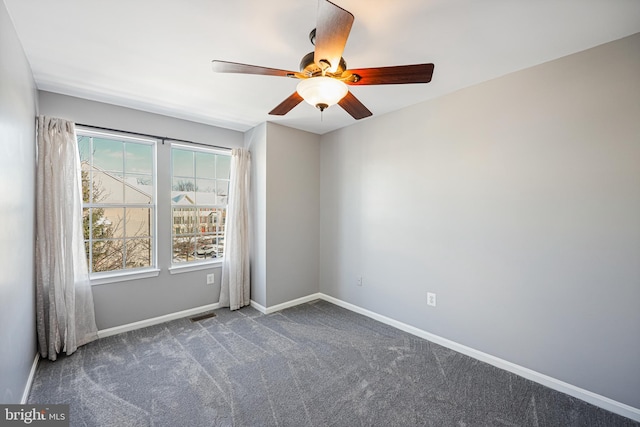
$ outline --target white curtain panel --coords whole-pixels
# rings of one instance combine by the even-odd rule
[[[97,338],[93,300],[89,281],[87,261],[83,241],[82,198],[81,169],[74,124],[65,120],[40,116],[38,120],[37,148],[38,154],[36,180],[37,184],[36,201],[36,298],[38,343],[41,356],[55,361],[61,350],[70,355],[80,346]]]
[[[249,233],[249,194],[250,172],[250,152],[245,149],[237,148],[232,150],[230,186],[227,213],[225,237],[225,249],[219,305],[235,310],[250,304]]]

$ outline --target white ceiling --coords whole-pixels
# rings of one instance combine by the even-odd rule
[[[307,35],[315,27],[317,0],[192,0],[188,1],[166,0],[4,0],[23,45],[39,89],[71,95],[243,131],[267,120],[320,134],[354,123],[354,119],[337,106],[327,109],[321,121],[320,111],[303,102],[284,117],[268,116],[268,112],[296,89],[297,80],[278,77],[212,73],[210,60],[217,59],[297,71],[301,57],[313,50]],[[465,87],[633,34],[640,31],[640,0],[333,0],[356,16],[343,56],[350,68],[360,68],[433,62],[436,68],[430,84],[351,87],[352,91],[376,116],[449,93]]]

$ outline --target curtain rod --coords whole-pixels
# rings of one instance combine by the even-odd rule
[[[171,141],[187,143],[206,147],[227,150],[231,151],[230,147],[225,147],[219,146],[196,142],[188,140],[180,139],[149,134],[129,131],[125,131],[111,128],[95,126],[79,123],[75,123],[76,126],[78,126],[95,129],[107,131],[124,133],[139,136],[148,137],[156,139],[161,140],[163,145],[166,140]]]

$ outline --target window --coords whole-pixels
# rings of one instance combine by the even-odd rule
[[[171,194],[172,214],[172,243],[173,265],[204,261],[222,257],[224,253],[224,238],[230,171],[230,156],[213,150],[187,147],[174,145],[171,150],[172,168],[172,190]]]
[[[155,268],[155,220],[156,216],[155,197],[156,192],[155,165],[155,141],[77,130],[80,154],[83,198],[83,224],[85,245],[91,274],[128,270]]]
[[[191,145],[158,144],[159,139],[132,136],[116,132],[96,131],[77,128],[82,174],[84,238],[92,284],[99,284],[158,275],[158,247],[167,248],[167,252],[159,251],[159,255],[168,254],[167,260],[160,258],[161,264],[170,262],[172,274],[210,267],[211,262],[220,260],[224,254],[224,240],[231,161],[230,152],[224,149],[202,148]],[[156,199],[158,192],[163,196]]]

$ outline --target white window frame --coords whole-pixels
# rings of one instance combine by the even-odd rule
[[[157,139],[137,137],[114,131],[105,132],[84,128],[81,126],[76,126],[76,136],[85,136],[93,138],[97,138],[112,139],[120,141],[139,143],[152,146],[152,172],[153,186],[152,203],[141,206],[134,204],[123,203],[110,206],[110,204],[96,204],[83,202],[82,206],[87,208],[100,207],[104,208],[125,206],[150,208],[152,212],[151,241],[151,245],[152,253],[150,262],[152,266],[138,268],[124,269],[102,272],[91,272],[89,277],[91,285],[97,285],[153,277],[158,277],[160,270],[158,266],[158,206],[157,189],[158,185],[157,178],[157,145],[159,141]],[[93,156],[91,156],[91,164],[90,173],[93,173]],[[90,269],[91,263],[91,259],[89,256],[88,263]],[[93,176],[90,180],[92,183]]]
[[[187,261],[179,263],[174,263],[173,248],[173,209],[175,206],[170,201],[169,211],[171,220],[171,230],[169,238],[170,251],[171,257],[169,271],[170,274],[175,274],[201,270],[209,269],[213,266],[221,265],[224,261],[224,257],[199,260]],[[173,180],[174,176],[173,169],[173,148],[180,149],[196,152],[200,152],[224,156],[231,157],[231,150],[227,150],[218,148],[198,147],[191,145],[176,143],[170,143],[170,150],[169,161],[171,165],[170,170],[171,190],[173,187]],[[223,205],[194,205],[194,208],[207,208],[224,209],[226,214],[228,207],[228,203]],[[228,179],[230,185],[230,175]],[[225,223],[225,232],[226,230],[226,221]]]

